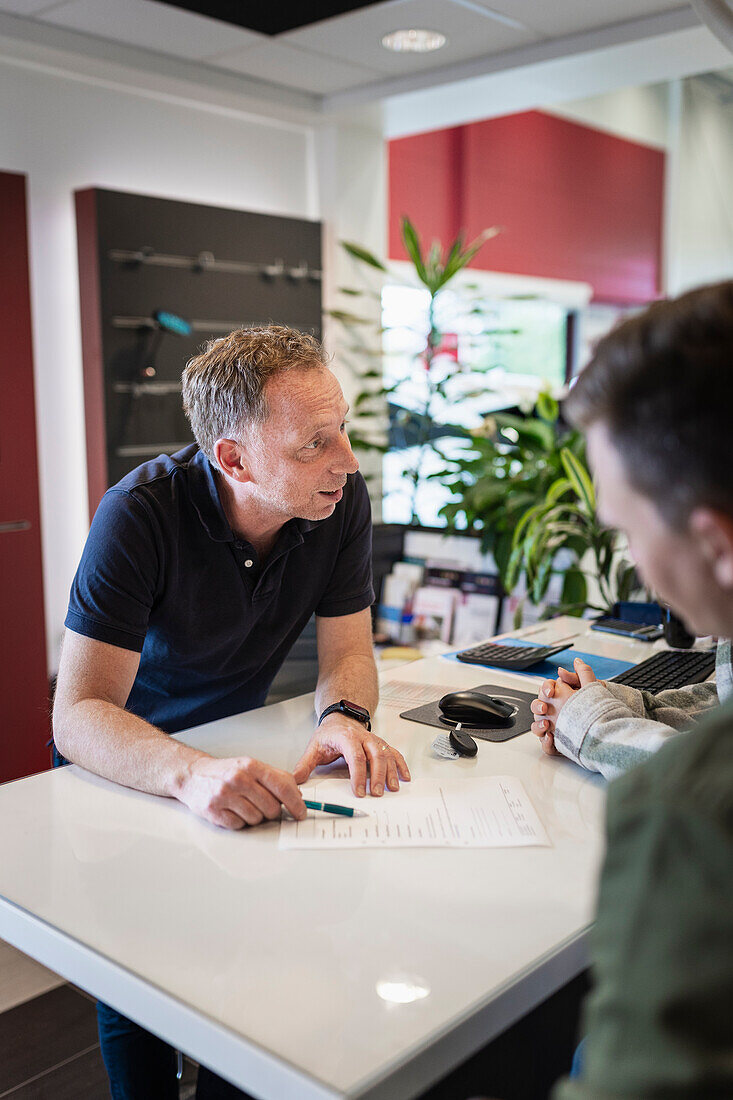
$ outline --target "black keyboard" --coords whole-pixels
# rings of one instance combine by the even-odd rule
[[[457,659],[462,662],[517,671],[523,671],[546,660],[564,650],[573,647],[566,642],[552,646],[540,646],[528,645],[512,646],[489,642],[483,643],[456,654]]]
[[[715,669],[715,649],[686,651],[664,650],[658,652],[631,668],[611,678],[613,682],[655,693],[705,681]]]

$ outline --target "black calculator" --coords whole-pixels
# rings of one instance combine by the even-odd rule
[[[549,646],[524,645],[512,646],[488,642],[470,648],[456,654],[457,659],[462,662],[505,669],[512,671],[524,671],[573,646],[566,642]]]

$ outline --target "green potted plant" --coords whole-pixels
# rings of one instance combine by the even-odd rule
[[[512,593],[524,575],[527,600],[536,605],[544,601],[553,576],[562,576],[560,599],[547,608],[545,614],[582,614],[587,610],[609,614],[617,601],[626,600],[639,588],[634,568],[619,545],[618,533],[603,526],[597,518],[594,486],[586,465],[584,441],[579,432],[561,427],[558,402],[545,392],[539,396],[534,414],[525,418],[501,413],[488,419],[483,432],[473,433],[464,455],[452,461],[442,480],[458,498],[441,510],[452,526],[462,517],[464,528],[481,536],[483,549],[492,553],[506,593]],[[518,606],[516,619],[521,622],[524,600]]]

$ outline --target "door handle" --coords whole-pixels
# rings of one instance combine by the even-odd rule
[[[20,521],[0,522],[0,533],[7,533],[26,530],[30,529],[31,525],[30,521],[24,520],[18,520]]]

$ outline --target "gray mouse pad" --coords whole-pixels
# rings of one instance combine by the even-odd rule
[[[465,729],[472,737],[495,742],[503,742],[529,730],[533,720],[530,704],[536,697],[536,693],[523,692],[492,684],[484,684],[467,690],[477,691],[509,703],[516,707],[512,726],[504,728]],[[438,728],[447,732],[453,726],[441,720],[437,699],[435,701],[401,713],[400,717]]]

